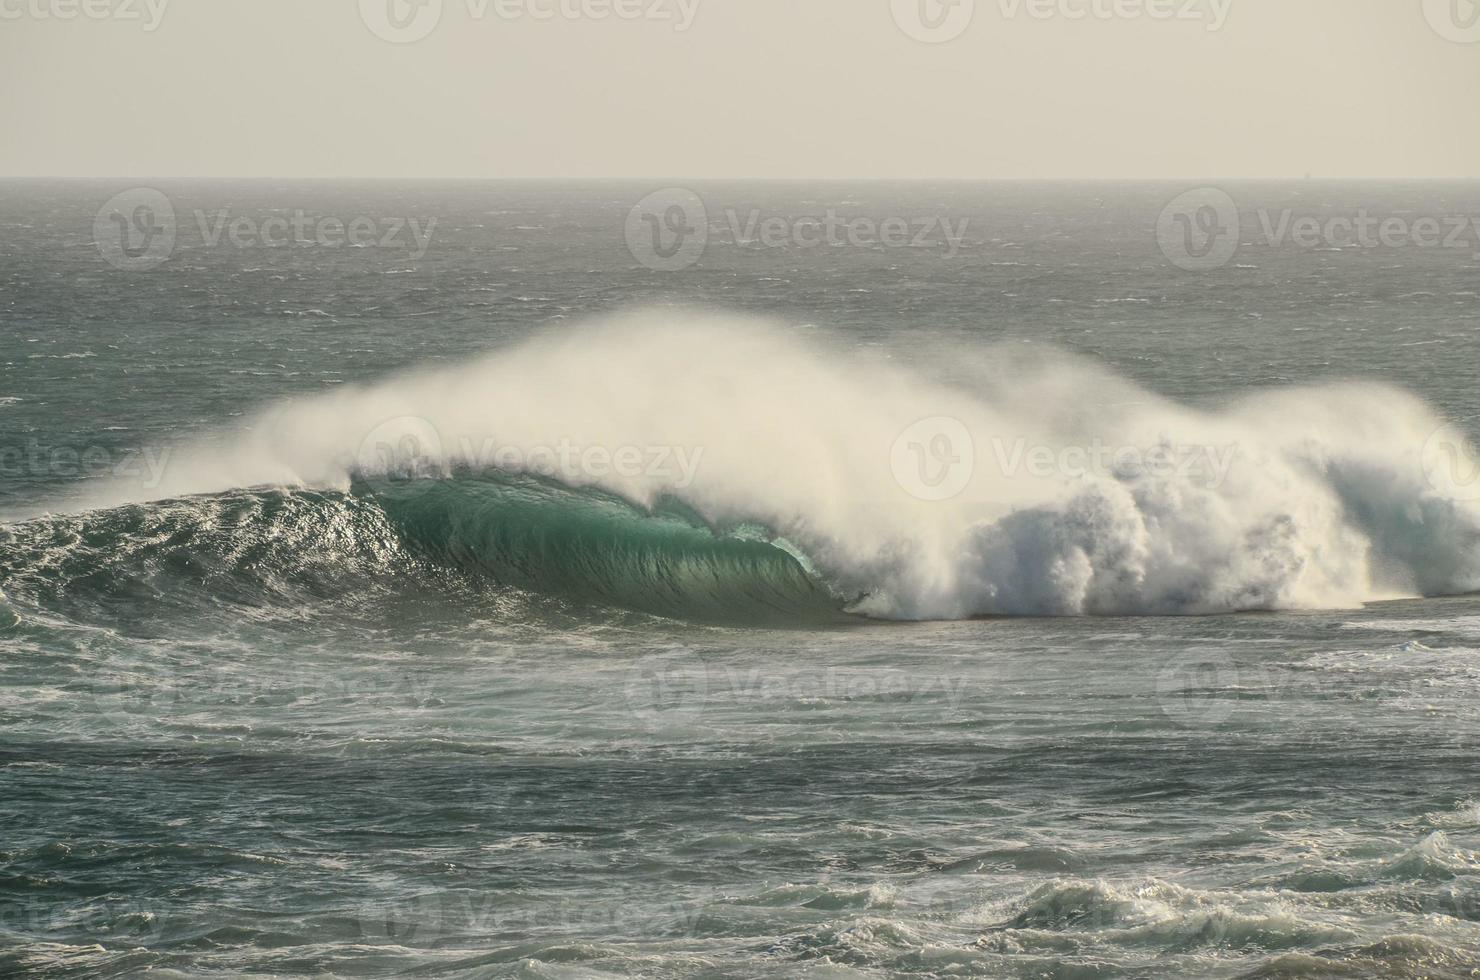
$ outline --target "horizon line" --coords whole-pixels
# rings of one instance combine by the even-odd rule
[[[1014,176],[682,176],[588,176],[326,175],[206,175],[160,174],[140,176],[108,175],[0,174],[0,181],[303,181],[446,182],[575,183],[676,183],[731,182],[772,183],[827,182],[850,183],[1114,183],[1301,181],[1388,182],[1455,182],[1480,181],[1480,175],[1399,176],[1391,175],[1357,176],[1307,174],[1223,176],[1195,175],[1149,176],[1072,177]]]

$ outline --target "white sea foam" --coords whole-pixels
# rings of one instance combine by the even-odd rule
[[[703,455],[685,484],[673,466],[659,473],[564,472],[566,482],[599,486],[645,506],[666,493],[680,497],[707,519],[760,521],[795,545],[842,594],[864,596],[858,611],[882,617],[920,619],[996,614],[1189,614],[1246,609],[1345,607],[1398,595],[1460,593],[1480,588],[1480,505],[1430,484],[1423,449],[1442,422],[1429,407],[1405,392],[1370,384],[1298,387],[1252,394],[1212,411],[1172,403],[1096,366],[1062,357],[1022,358],[994,348],[952,352],[949,365],[903,364],[801,342],[782,328],[752,320],[665,312],[576,328],[466,364],[413,373],[370,387],[351,387],[277,406],[226,446],[184,448],[173,454],[162,484],[145,491],[122,483],[105,487],[89,502],[98,505],[263,484],[345,486],[354,468],[377,467],[375,447],[412,445],[433,470],[487,463],[496,447],[671,447]],[[975,468],[955,498],[922,500],[898,473],[898,443],[921,419],[957,419],[975,445]],[[1181,452],[1190,447],[1216,449],[1227,471],[1169,472],[1129,464],[1069,471],[1065,452],[1097,445]],[[1024,446],[1055,464],[1033,471],[1010,457]]]

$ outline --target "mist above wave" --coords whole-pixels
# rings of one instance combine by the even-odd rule
[[[675,498],[716,526],[749,521],[770,529],[843,595],[865,595],[856,611],[893,619],[961,618],[980,615],[1184,614],[1254,609],[1344,607],[1394,595],[1459,593],[1480,589],[1480,508],[1442,462],[1469,449],[1419,398],[1373,384],[1322,385],[1257,392],[1212,410],[1178,405],[1094,365],[1056,354],[1027,357],[989,346],[906,363],[801,339],[781,326],[747,318],[670,312],[635,315],[574,328],[461,365],[416,371],[378,384],[280,403],[226,445],[181,447],[156,488],[108,485],[89,502],[100,505],[264,485],[340,488],[381,476],[438,478],[466,468],[534,472],[573,486],[595,486],[645,508]]]

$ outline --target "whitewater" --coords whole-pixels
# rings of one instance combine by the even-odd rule
[[[1256,610],[1342,608],[1404,596],[1462,594],[1480,589],[1480,500],[1463,480],[1467,440],[1420,399],[1390,386],[1368,383],[1292,386],[1248,393],[1211,408],[1176,404],[1084,359],[1049,350],[983,345],[911,358],[841,351],[829,339],[756,318],[667,310],[577,325],[461,365],[419,369],[382,382],[275,404],[224,443],[180,446],[147,492],[127,481],[89,489],[84,508],[269,486],[375,490],[377,478],[434,482],[498,473],[528,476],[625,500],[640,518],[677,502],[721,539],[742,526],[792,556],[850,611],[879,618],[921,620],[984,616],[1181,615]],[[908,441],[923,423],[966,434],[942,461],[931,459],[932,443]],[[953,463],[969,469],[945,499],[929,489],[929,468]],[[592,573],[607,580],[624,572],[606,567]]]

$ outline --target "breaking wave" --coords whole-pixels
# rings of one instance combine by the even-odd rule
[[[146,489],[122,483],[89,488],[83,518],[45,518],[87,528],[151,521],[143,501],[227,500],[251,487],[258,520],[296,519],[344,538],[327,555],[408,554],[419,562],[455,566],[521,589],[686,618],[728,618],[739,608],[784,617],[838,609],[886,619],[949,619],[991,615],[1199,614],[1241,610],[1348,607],[1399,595],[1457,594],[1480,589],[1480,509],[1460,477],[1469,445],[1419,399],[1379,384],[1339,384],[1263,391],[1210,409],[1173,403],[1093,365],[1055,354],[1031,357],[993,348],[903,359],[840,352],[774,325],[744,319],[672,314],[631,317],[580,328],[476,360],[275,406],[242,434],[175,450],[160,485]],[[298,505],[262,506],[280,493],[298,494]],[[2,550],[35,537],[22,523]],[[99,543],[97,560],[119,560]]]

